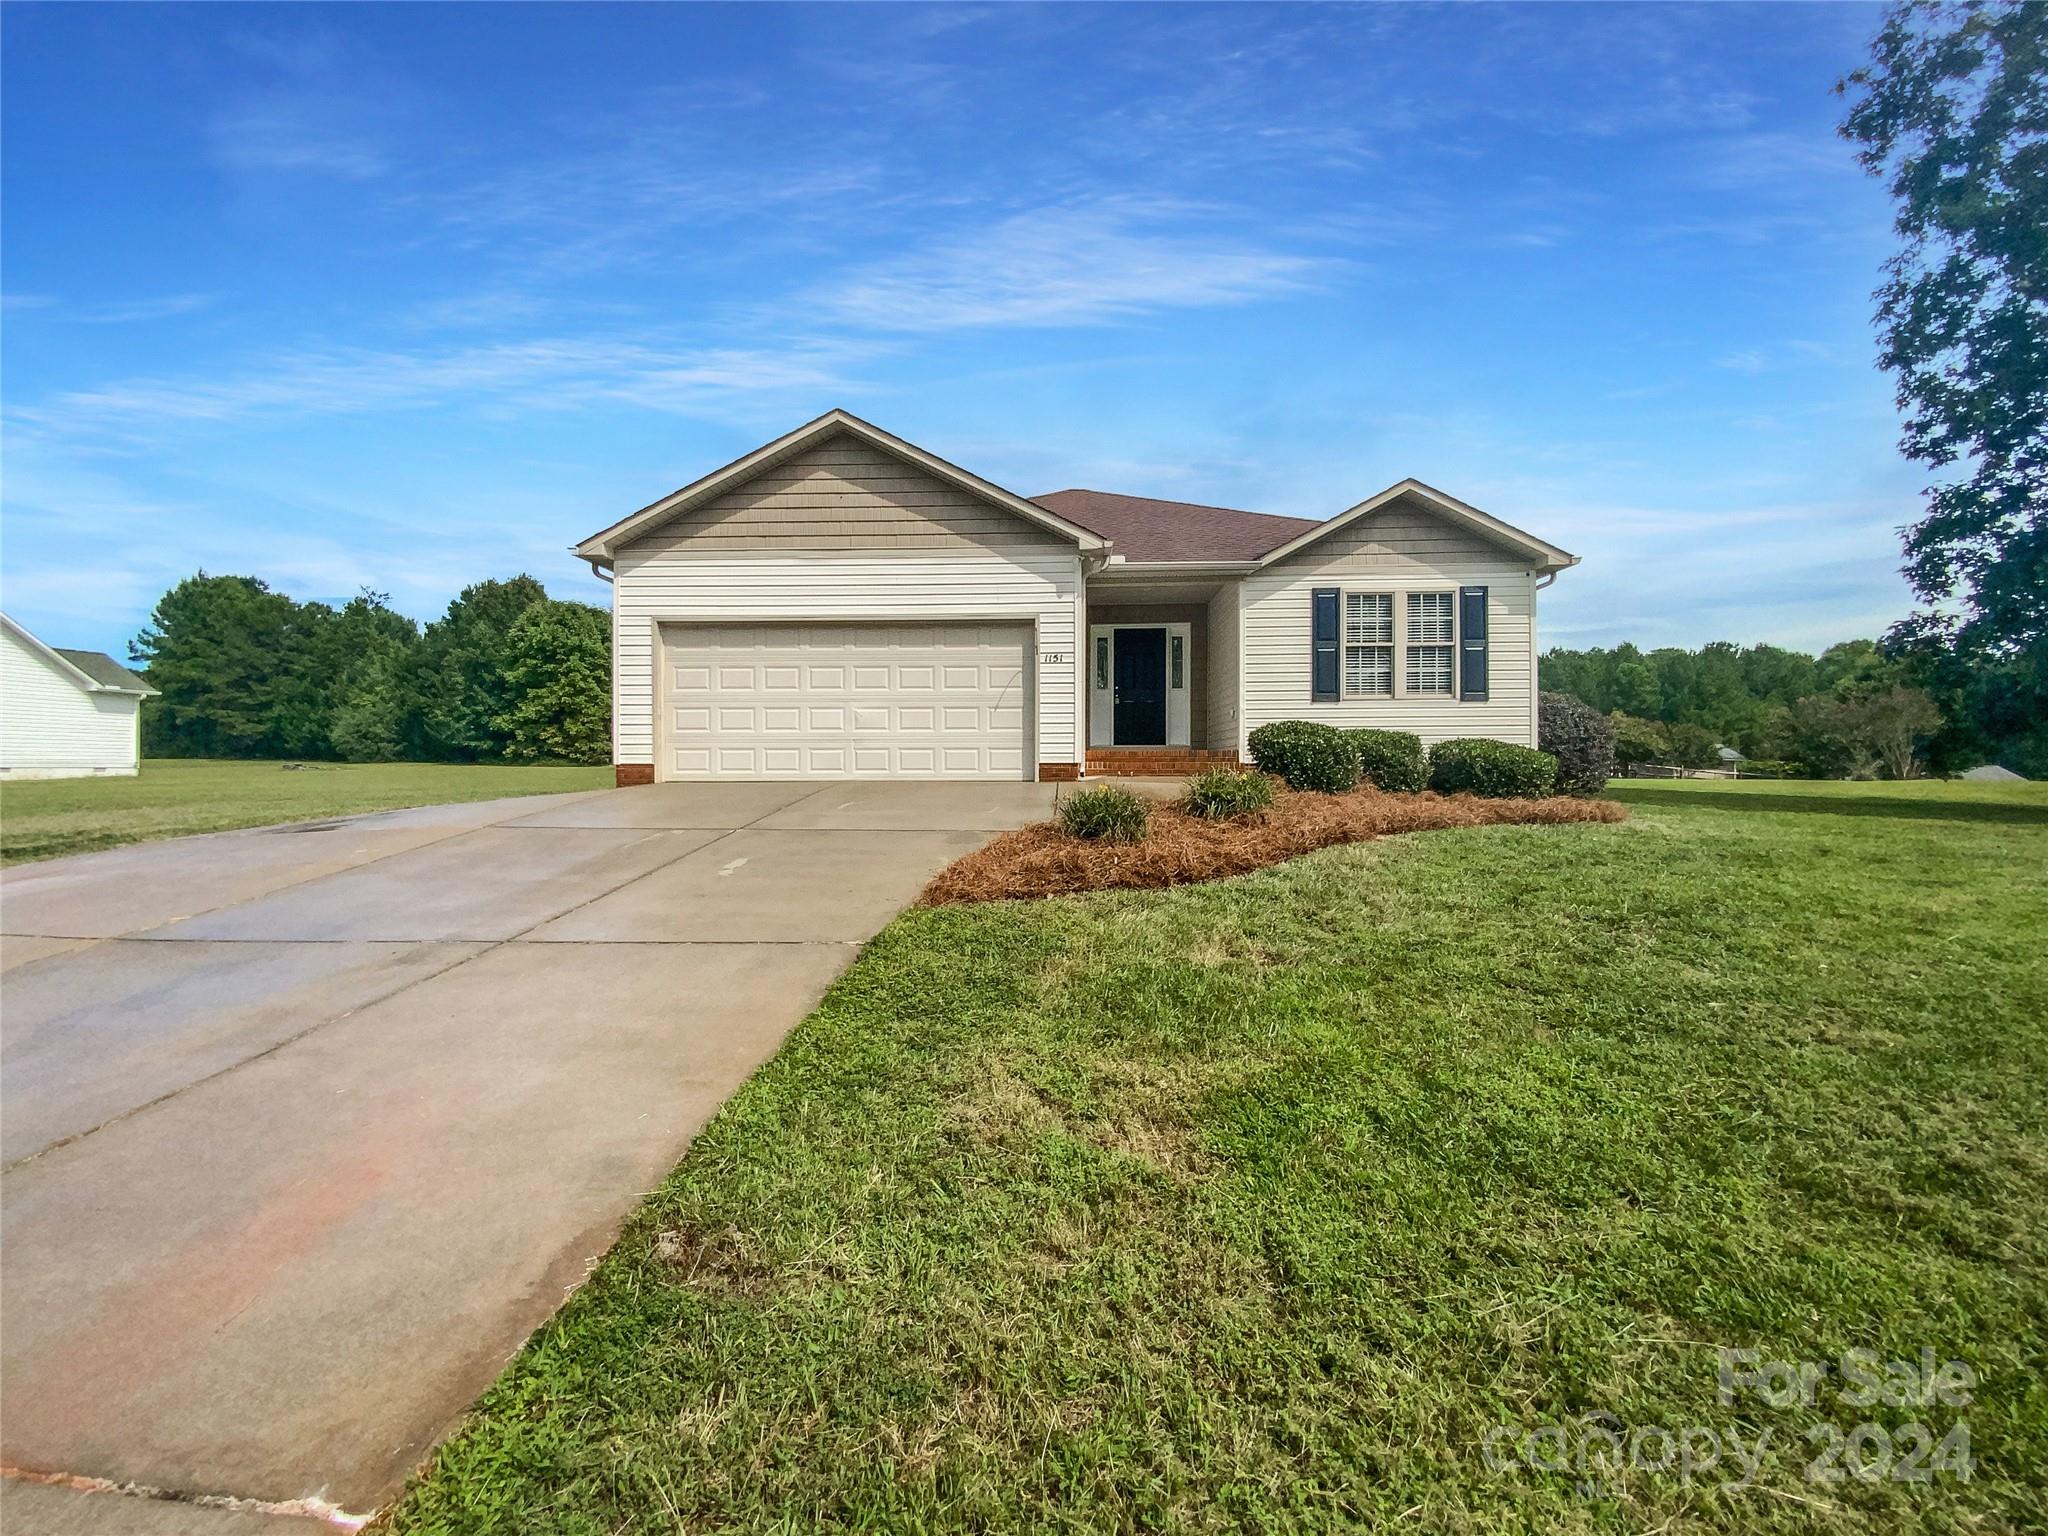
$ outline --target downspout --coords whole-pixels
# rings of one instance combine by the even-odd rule
[[[605,567],[609,567],[609,563],[598,559],[591,559],[587,561],[593,575],[598,579],[608,584],[613,583],[613,577]]]

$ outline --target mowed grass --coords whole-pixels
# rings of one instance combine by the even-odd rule
[[[289,771],[280,762],[149,759],[135,777],[19,781],[0,784],[0,864],[96,850],[137,841],[415,806],[610,787],[610,767],[310,763]]]
[[[1628,824],[1448,831],[1337,849],[1213,886],[911,912],[882,933],[777,1056],[723,1110],[584,1288],[538,1333],[387,1521],[399,1532],[1816,1531],[2037,1529],[2048,1448],[2048,797],[2037,787],[1618,784]],[[1823,1383],[1811,1407],[1717,1400],[1718,1346],[1799,1362],[1869,1347],[1886,1359],[1959,1358],[1980,1378],[1967,1405],[1853,1407]],[[1754,1486],[1721,1489],[1736,1468],[1658,1469],[1656,1438],[1601,1475],[1487,1464],[1489,1431],[1580,1427],[1593,1414],[1623,1437],[1653,1428],[1769,1436]],[[1967,1420],[1974,1477],[1809,1481],[1827,1426],[1949,1429]]]

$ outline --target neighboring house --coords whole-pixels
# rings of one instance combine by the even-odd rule
[[[156,694],[143,680],[102,653],[49,647],[6,615],[0,613],[0,777],[15,779],[132,775],[138,770],[140,701]]]
[[[1747,761],[1745,755],[1733,747],[1723,744],[1718,744],[1715,749],[1717,756],[1723,767],[1732,770],[1739,769],[1740,764]]]
[[[2017,782],[2027,782],[2022,775],[1996,764],[1986,764],[1968,770],[1958,776],[1965,781],[2002,783]]]
[[[1534,745],[1536,734],[1536,593],[1577,557],[1412,479],[1321,522],[1080,489],[1025,499],[836,409],[656,502],[580,544],[575,552],[614,582],[614,754],[619,783],[726,778],[1046,778],[1236,761],[1252,728],[1289,717],[1415,731],[1427,741],[1478,736]]]

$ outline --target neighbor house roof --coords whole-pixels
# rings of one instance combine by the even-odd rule
[[[1247,562],[1317,526],[1312,520],[1084,489],[1069,489],[1031,498],[1039,505],[1112,541],[1112,551],[1132,563],[1165,562]]]
[[[137,697],[157,696],[159,691],[102,652],[52,648],[4,613],[0,613],[0,624],[30,650],[43,656],[63,675],[86,692],[127,694]]]
[[[154,695],[157,691],[149,686],[141,677],[115,661],[105,653],[52,646],[55,653],[102,687]]]

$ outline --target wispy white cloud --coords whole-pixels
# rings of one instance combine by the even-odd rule
[[[731,396],[824,391],[844,384],[841,367],[852,355],[848,348],[800,342],[775,350],[664,345],[638,337],[540,339],[435,351],[331,349],[279,353],[220,377],[142,378],[72,391],[11,411],[16,424],[56,434],[104,433],[132,435],[182,423],[219,423],[273,415],[335,415],[424,406],[458,408],[508,404],[527,409],[563,409],[611,401],[684,414]]]
[[[215,164],[237,173],[305,173],[353,181],[379,179],[394,167],[392,145],[407,113],[404,94],[377,63],[337,33],[319,31],[239,35],[235,46],[265,78],[225,95],[207,122],[207,138]]]
[[[1338,259],[1292,253],[1202,228],[1208,209],[1162,203],[1105,202],[1088,206],[1042,209],[1009,215],[990,225],[943,239],[925,250],[868,265],[813,289],[804,297],[826,315],[855,326],[888,331],[925,332],[1000,326],[1071,326],[1108,322],[1156,310],[1230,305],[1307,291],[1331,279],[1344,264]]]
[[[93,324],[123,324],[169,318],[193,313],[214,304],[218,296],[210,293],[182,293],[148,299],[100,304],[79,311],[71,317],[82,323]]]
[[[1853,360],[1860,365],[1861,360],[1847,358],[1840,346],[1812,340],[1789,339],[1781,341],[1735,349],[1717,358],[1714,365],[1719,368],[1749,374],[1761,374],[1793,367],[1836,366]]]
[[[1715,366],[1722,369],[1754,374],[1765,372],[1771,366],[1768,354],[1761,348],[1751,347],[1728,353],[1716,359]]]

